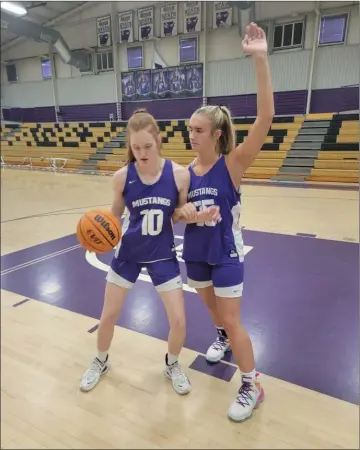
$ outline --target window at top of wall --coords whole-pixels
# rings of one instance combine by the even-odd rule
[[[41,59],[41,63],[42,77],[44,79],[48,79],[52,77],[52,69],[50,59]]]
[[[285,49],[303,47],[304,25],[304,21],[290,23],[275,25],[274,29],[273,42],[273,49]]]
[[[345,42],[346,30],[347,26],[348,14],[344,13],[342,14],[330,15],[322,16],[320,21],[319,34],[319,45],[340,44]]]
[[[14,64],[6,64],[6,69],[8,82],[17,82],[18,80],[16,68],[16,65]]]
[[[113,70],[113,55],[112,51],[103,51],[96,54],[96,58],[97,70],[100,71],[106,71]]]
[[[132,47],[127,47],[127,53],[128,69],[136,69],[143,68],[143,47],[141,46],[130,46]]]
[[[188,38],[183,38],[179,40],[179,56],[180,64],[183,63],[188,63],[197,62],[198,60],[198,44],[197,37],[190,37]]]

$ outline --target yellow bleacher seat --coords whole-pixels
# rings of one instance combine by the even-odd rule
[[[358,170],[359,168],[359,161],[345,160],[344,159],[340,160],[332,159],[333,160],[319,159],[315,162],[314,167],[318,169],[329,169]]]
[[[67,159],[69,164],[80,165],[99,149],[103,148],[106,142],[110,142],[113,137],[126,130],[126,126],[105,122],[103,126],[97,127],[84,123],[59,124],[47,123],[38,124],[34,123],[23,123],[19,131],[14,132],[2,142],[2,156],[22,165],[23,158],[32,158],[33,165],[42,164],[46,165],[45,158],[57,157]],[[339,131],[335,130],[336,142],[340,151],[333,151],[335,139],[324,141],[331,145],[324,146],[327,150],[320,150],[309,179],[319,181],[336,181],[343,180],[358,183],[359,151],[354,151],[351,145],[359,142],[359,122],[355,120],[345,120],[341,122]],[[271,126],[271,130],[265,140],[264,146],[244,176],[248,178],[267,179],[277,175],[305,120],[330,120],[334,118],[334,114],[315,114],[296,116],[287,122],[274,121]],[[196,157],[196,153],[190,149],[188,124],[188,120],[172,120],[164,127],[159,120],[163,141],[161,153],[164,157],[186,166]],[[126,148],[111,148],[111,154],[106,155],[106,160],[98,161],[97,166],[99,171],[114,171],[126,164],[127,152]],[[237,135],[239,143],[246,138],[247,132],[253,124],[234,123],[234,128],[239,131]],[[55,143],[56,147],[44,146],[45,142]],[[2,126],[1,131],[2,135],[7,133],[7,128]],[[67,143],[72,143],[72,147],[63,146]]]

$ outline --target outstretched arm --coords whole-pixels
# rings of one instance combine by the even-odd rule
[[[260,151],[266,138],[272,122],[274,114],[274,102],[273,91],[267,53],[268,50],[265,32],[255,24],[251,23],[246,29],[246,34],[242,44],[244,53],[253,57],[255,71],[257,82],[257,118],[252,126],[246,139],[229,154],[229,167],[235,178],[240,180],[243,175]]]

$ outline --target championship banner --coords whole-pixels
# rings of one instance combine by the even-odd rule
[[[97,37],[97,46],[100,47],[107,47],[112,45],[111,34],[111,15],[107,16],[100,17],[96,19]]]
[[[184,34],[188,33],[201,32],[201,1],[194,1],[192,2],[184,2]]]
[[[139,41],[149,40],[153,38],[154,18],[154,7],[153,6],[149,7],[142,8],[137,10],[138,16],[138,23]]]
[[[167,68],[148,70],[142,70],[122,73],[122,101],[147,100],[167,99],[170,98],[177,99],[203,96],[203,64],[191,64]]]
[[[136,100],[136,87],[135,78],[136,72],[123,72],[122,74],[121,72],[122,86],[122,100],[125,101],[131,101]]]
[[[230,2],[214,2],[213,19],[213,28],[216,29],[216,28],[229,27],[232,25],[232,15],[233,11],[232,6]]]
[[[161,7],[160,15],[161,23],[161,37],[175,36],[179,32],[177,31],[178,13],[178,7],[177,2],[173,4],[167,4]]]
[[[130,43],[134,42],[133,18],[133,11],[128,11],[130,12],[126,12],[120,13],[118,14],[119,30],[119,42],[122,43]]]

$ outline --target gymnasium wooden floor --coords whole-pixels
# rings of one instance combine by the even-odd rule
[[[243,306],[244,321],[252,338],[265,392],[265,401],[249,421],[239,424],[228,421],[225,413],[239,386],[239,375],[231,358],[215,366],[206,365],[203,355],[216,335],[202,301],[185,285],[185,295],[188,320],[188,336],[181,360],[192,382],[193,390],[188,396],[178,397],[162,374],[168,328],[162,306],[144,272],[129,297],[115,332],[111,353],[112,369],[92,393],[79,392],[79,379],[94,355],[97,325],[101,310],[106,268],[110,262],[111,254],[95,258],[79,248],[73,231],[83,211],[94,208],[107,208],[111,201],[111,178],[7,169],[1,171],[1,282],[1,325],[2,329],[1,362],[1,448],[74,448],[78,449],[141,448],[266,448],[359,449],[359,222],[359,196],[357,191],[339,186],[335,189],[284,187],[245,185],[243,189],[243,214],[246,272]],[[181,250],[182,228],[176,227],[177,245]]]

